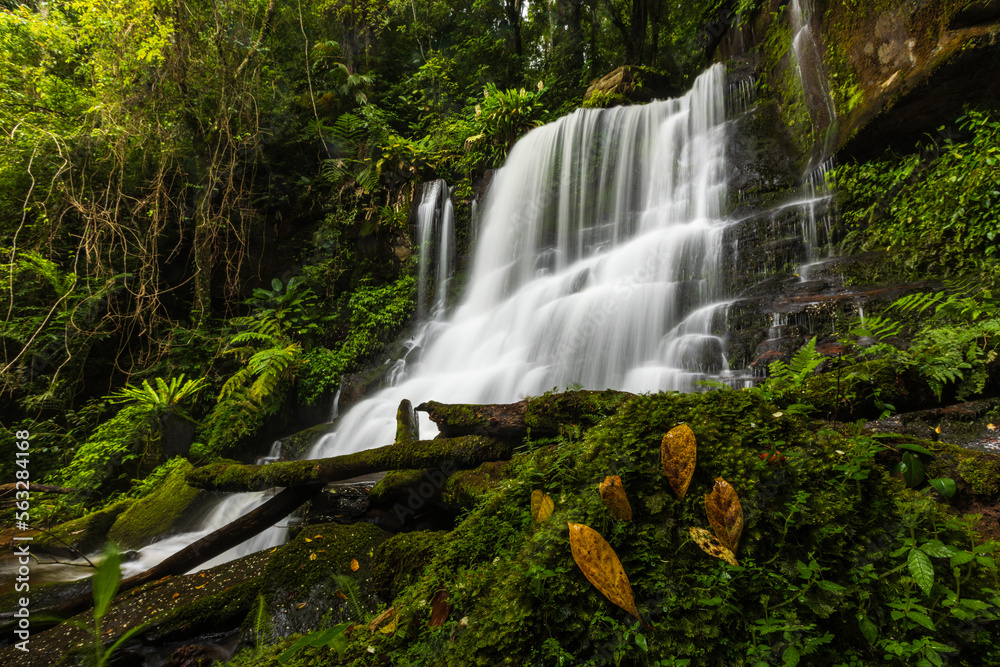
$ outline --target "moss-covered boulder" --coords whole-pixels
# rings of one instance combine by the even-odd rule
[[[447,538],[448,533],[443,531],[417,531],[395,535],[376,547],[372,561],[372,590],[381,600],[392,601],[405,588],[417,580],[442,544]]]
[[[77,552],[88,553],[98,550],[107,540],[108,533],[119,517],[137,501],[134,499],[123,499],[96,511],[74,520],[58,525],[45,534],[35,537],[31,548],[39,551],[66,556],[75,557]]]
[[[374,610],[377,603],[370,584],[374,550],[391,535],[368,523],[346,525],[330,523],[310,525],[303,528],[295,538],[280,548],[269,561],[261,589],[265,599],[266,629],[268,641],[301,632],[306,632],[338,623],[343,619],[360,620],[364,614]],[[255,621],[248,619],[245,629],[253,631]],[[357,569],[353,568],[352,561],[356,561]]]
[[[124,549],[135,549],[144,546],[157,537],[170,532],[176,523],[202,491],[187,484],[186,475],[194,468],[187,460],[181,460],[151,492],[134,503],[118,516],[108,533],[108,538]]]
[[[885,447],[864,431],[835,432],[818,423],[791,417],[753,392],[720,391],[704,395],[666,394],[636,397],[578,439],[564,438],[555,446],[542,446],[516,464],[516,477],[500,486],[435,547],[421,574],[392,603],[401,613],[396,635],[364,632],[351,635],[346,663],[371,666],[386,658],[405,664],[426,655],[438,665],[612,664],[618,655],[626,665],[683,660],[699,665],[780,664],[797,655],[801,664],[885,664],[881,656],[909,646],[895,664],[913,664],[928,655],[948,652],[954,664],[991,664],[1000,658],[991,636],[996,632],[996,566],[990,557],[977,561],[968,539],[968,521],[952,516],[929,492],[907,490],[875,456]],[[635,619],[608,601],[584,576],[571,554],[566,522],[586,524],[604,536],[621,561],[640,613],[651,628],[640,629]],[[690,527],[709,528],[704,499],[719,477],[731,483],[740,496],[745,524],[733,567],[705,553],[692,541]],[[683,422],[694,430],[699,454],[692,484],[684,500],[678,499],[662,473],[660,445],[663,434]],[[633,522],[617,521],[601,500],[597,487],[607,474],[619,474],[633,509]],[[948,611],[953,563],[958,563],[970,601],[956,615]],[[554,499],[555,513],[540,524],[530,514],[531,492],[541,488]],[[906,603],[934,611],[932,631],[913,618],[892,614]],[[447,591],[448,615],[441,627],[430,624],[432,602]],[[913,573],[907,559],[928,563],[933,575]],[[327,648],[303,653],[303,660],[323,661]],[[979,554],[994,553],[996,544],[980,546]],[[919,643],[928,636],[937,644]]]

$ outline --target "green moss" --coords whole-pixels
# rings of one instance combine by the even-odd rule
[[[437,546],[420,575],[393,603],[401,612],[399,635],[351,637],[347,663],[361,665],[392,653],[394,662],[440,665],[548,664],[567,654],[575,664],[606,664],[619,652],[635,652],[626,632],[635,621],[607,601],[586,579],[572,559],[565,522],[589,524],[606,538],[622,561],[641,612],[657,629],[646,631],[649,661],[685,658],[704,665],[731,664],[732,656],[751,653],[760,661],[779,663],[784,649],[818,637],[811,628],[857,628],[854,610],[861,600],[883,600],[898,587],[898,578],[870,581],[860,574],[871,564],[879,574],[906,564],[892,554],[896,537],[911,534],[900,513],[909,497],[871,457],[878,447],[869,437],[815,430],[818,425],[783,415],[779,408],[748,392],[720,391],[705,395],[665,394],[635,397],[579,437],[570,433],[512,463],[517,477],[502,483]],[[733,484],[741,498],[746,525],[737,554],[742,567],[730,568],[707,556],[691,543],[688,527],[708,527],[703,498],[719,476]],[[682,422],[694,429],[698,443],[698,466],[686,499],[678,500],[664,480],[659,453],[662,434]],[[599,481],[612,472],[621,476],[635,514],[632,524],[614,520],[596,492]],[[810,664],[832,664],[852,650],[868,650],[855,631],[837,630],[835,645],[813,644]],[[750,635],[777,605],[800,628],[783,639]],[[551,494],[556,512],[545,523],[535,524],[529,514],[531,491],[537,487]],[[432,596],[445,588],[452,609],[440,630],[427,626]],[[800,567],[814,562],[827,586],[805,585]],[[869,612],[888,633],[891,619],[882,603],[867,602]],[[778,465],[767,465],[758,454],[778,448],[788,458]],[[947,533],[920,523],[919,540]],[[928,509],[940,525],[942,513]]]
[[[372,589],[382,600],[393,601],[400,591],[416,581],[446,539],[447,533],[442,531],[416,531],[408,533],[400,533],[390,538],[375,548],[372,561]]]
[[[134,503],[118,517],[108,533],[108,537],[123,549],[134,549],[146,545],[155,537],[170,531],[201,491],[187,484],[186,476],[194,467],[185,460],[181,465],[177,466],[152,492]]]
[[[972,456],[961,460],[957,469],[963,480],[969,483],[973,493],[985,496],[994,496],[1000,493],[1000,457],[992,456]]]
[[[369,493],[369,500],[373,507],[386,507],[406,499],[408,493],[411,488],[420,484],[424,479],[425,470],[393,470],[386,473],[384,477],[376,483]]]
[[[33,544],[40,549],[60,553],[67,549],[67,545],[81,552],[91,552],[97,550],[106,542],[109,531],[119,517],[137,501],[133,499],[122,499],[104,508],[53,528],[49,534],[36,537]]]
[[[567,426],[587,428],[599,422],[605,417],[615,413],[620,406],[635,395],[625,392],[612,390],[598,391],[586,391],[570,391],[559,393],[547,393],[539,397],[529,399],[524,422],[534,432],[561,433]]]
[[[449,477],[441,495],[441,502],[448,507],[470,509],[480,502],[496,489],[498,482],[510,478],[513,471],[512,462],[505,461],[485,462],[474,470],[460,471]]]

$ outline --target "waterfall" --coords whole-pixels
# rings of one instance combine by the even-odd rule
[[[309,451],[307,459],[345,454],[391,443],[395,434],[395,413],[400,400],[458,402],[507,402],[576,384],[591,389],[619,388],[635,392],[696,389],[696,381],[727,371],[723,336],[726,328],[721,259],[726,197],[725,69],[716,64],[697,79],[692,90],[681,98],[639,106],[579,110],[551,124],[532,130],[514,146],[504,167],[498,171],[476,215],[480,220],[470,281],[464,299],[454,312],[445,317],[443,306],[454,243],[446,184],[439,180],[425,189],[417,213],[420,248],[419,285],[421,305],[430,297],[431,269],[435,269],[434,307],[388,387],[342,414],[336,431],[321,438]],[[223,526],[230,509],[258,505],[263,494],[236,494],[221,501],[197,530]],[[284,528],[276,528],[231,552],[240,556],[280,541]],[[422,415],[421,435],[432,438],[436,427]],[[183,536],[178,536],[157,544],[160,555]]]
[[[443,313],[445,308],[448,282],[454,267],[455,253],[454,215],[449,186],[441,179],[425,184],[416,216],[417,234],[419,241],[418,286],[417,306],[419,319],[424,320],[429,316],[436,317]],[[428,310],[428,301],[432,295],[434,300]],[[433,270],[433,283],[431,275]]]
[[[830,130],[834,128],[837,116],[823,61],[823,53],[812,30],[813,8],[810,0],[791,0],[789,7],[789,20],[792,33],[791,46],[796,74],[803,91],[805,102],[812,118],[813,128],[824,130],[827,134],[825,143],[829,143],[832,137]],[[829,154],[829,145],[821,146],[823,155]]]
[[[421,354],[391,386],[354,407],[342,417],[339,429],[321,439],[308,454],[312,458],[343,454],[393,442],[398,401],[509,402],[558,387],[619,388],[632,391],[691,390],[697,381],[726,370],[723,335],[725,322],[720,263],[725,197],[725,71],[719,64],[702,74],[685,97],[638,106],[582,110],[530,132],[514,146],[504,167],[496,174],[479,212],[481,222],[467,294],[455,312],[425,329]],[[420,432],[434,434],[433,424],[425,422]],[[431,207],[426,192],[419,215]]]

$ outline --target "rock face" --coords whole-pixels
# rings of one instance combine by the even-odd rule
[[[869,158],[888,148],[911,149],[915,140],[953,123],[965,104],[1000,105],[1000,78],[993,73],[993,63],[1000,61],[1000,1],[990,0],[969,5],[951,0],[914,0],[858,6],[808,0],[771,1],[745,26],[730,29],[716,57],[726,62],[730,72],[730,142],[727,156],[733,224],[725,231],[726,286],[734,301],[727,313],[726,355],[731,368],[749,367],[761,374],[772,360],[786,359],[812,336],[820,336],[820,349],[834,352],[836,334],[862,313],[873,313],[908,292],[935,288],[929,283],[897,284],[877,253],[839,258],[830,250],[844,235],[837,216],[835,191],[827,189],[827,168],[838,156]]]
[[[656,98],[676,97],[680,92],[671,85],[665,76],[640,67],[620,66],[611,72],[593,81],[584,94],[584,105],[603,106],[632,102],[646,102]]]

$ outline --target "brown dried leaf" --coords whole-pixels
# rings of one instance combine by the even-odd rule
[[[737,550],[743,527],[743,515],[740,501],[735,489],[721,477],[716,479],[713,491],[705,497],[705,504],[709,522],[722,545],[734,553]]]
[[[609,475],[599,486],[599,491],[602,499],[607,507],[616,518],[626,521],[632,521],[632,510],[630,505],[620,477],[616,475]]]
[[[661,444],[661,461],[664,471],[673,490],[680,499],[684,498],[692,479],[696,464],[697,452],[696,439],[692,430],[685,424],[681,424],[664,435]]]
[[[531,514],[537,524],[544,521],[552,514],[554,508],[554,503],[551,497],[539,489],[532,491],[531,502]]]
[[[575,561],[585,576],[607,599],[644,623],[639,615],[628,578],[614,550],[601,535],[586,525],[573,523],[568,523],[572,553]]]
[[[359,563],[356,559],[352,558],[350,562],[350,568],[352,572],[356,572],[358,571],[360,567]]]
[[[708,531],[702,528],[692,527],[689,529],[692,537],[696,544],[704,551],[712,556],[723,560],[732,565],[737,566],[738,562],[732,552],[724,546]]]
[[[448,592],[445,588],[436,593],[431,603],[432,615],[431,613],[430,627],[440,627],[447,619],[451,608],[448,602]]]

